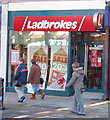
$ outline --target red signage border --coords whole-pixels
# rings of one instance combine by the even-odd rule
[[[22,17],[14,17],[14,31],[96,31],[96,27],[95,29],[93,18],[95,16],[26,16]]]

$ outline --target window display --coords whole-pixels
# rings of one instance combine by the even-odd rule
[[[74,44],[75,48],[74,46],[72,51],[73,57],[73,61],[77,61],[81,63],[80,65],[84,67],[84,69],[85,73],[88,78],[88,84],[87,89],[101,90],[103,86],[102,85],[103,79],[104,79],[103,75],[104,67],[103,68],[104,62],[104,50],[105,34],[106,34],[105,31],[98,31],[94,32],[76,32],[74,35],[74,31],[72,35],[74,36],[73,39],[72,44]],[[82,42],[83,44],[80,43]]]
[[[68,61],[67,46],[52,46],[51,49],[51,58],[50,71],[49,78],[48,82],[47,89],[52,90],[65,90],[65,88],[67,77],[67,67]]]
[[[45,89],[47,86],[48,81],[50,72],[51,60],[51,56],[52,52],[51,50],[53,46],[66,46],[66,50],[68,47],[68,38],[69,32],[61,31],[50,31],[52,32],[47,31],[43,32],[45,31],[16,31],[10,30],[10,34],[9,51],[9,64],[10,62],[8,69],[8,87],[10,87],[14,86],[14,71],[17,65],[17,63],[15,64],[11,64],[12,62],[12,55],[15,63],[15,59],[14,58],[18,56],[17,55],[20,57],[23,57],[25,59],[25,63],[28,67],[29,70],[31,65],[30,59],[35,58],[39,65],[40,65],[42,73],[42,77],[44,80],[44,82],[42,86],[40,87],[43,89]],[[15,54],[15,52],[12,53],[11,51],[15,51],[16,50],[20,51]],[[67,53],[68,55],[68,51],[66,51]],[[67,73],[67,70],[66,71]]]
[[[28,66],[29,69],[31,66],[31,62],[30,62],[33,57],[39,65],[41,69],[41,76],[44,80],[44,82],[41,87],[43,90],[45,87],[46,80],[47,76],[48,64],[48,46],[47,45],[45,46],[39,46],[34,43],[33,45],[33,43],[31,44],[32,43],[28,44],[28,51],[27,49],[28,54],[27,58],[28,58],[27,62]]]
[[[101,89],[102,83],[102,69],[103,65],[102,67],[103,61],[103,45],[97,45],[93,44],[95,45],[86,45],[86,52],[85,50],[86,56],[86,63],[85,63],[87,67],[86,70],[87,68],[87,74],[89,81],[87,82],[89,82],[87,87],[91,89]]]

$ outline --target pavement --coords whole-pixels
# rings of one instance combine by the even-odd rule
[[[72,96],[69,97],[59,96],[46,95],[44,99],[42,100],[40,95],[38,94],[36,97],[38,98],[35,100],[31,100],[27,99],[32,95],[30,94],[25,94],[26,98],[24,102],[23,103],[19,103],[17,102],[18,98],[17,94],[13,92],[5,92],[4,98],[4,102],[5,110],[0,110],[0,118],[4,120],[20,119],[21,120],[23,119],[28,120],[40,119],[44,118],[44,120],[49,119],[56,120],[70,120],[68,119],[74,120],[81,119],[81,120],[86,118],[87,119],[91,119],[108,120],[109,118],[109,113],[110,109],[109,104],[110,101],[102,100],[101,98],[101,94],[99,93],[95,93],[87,92],[83,93],[84,104],[86,116],[77,115],[73,113],[69,112],[71,111],[72,101]]]

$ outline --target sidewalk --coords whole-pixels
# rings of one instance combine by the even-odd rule
[[[24,103],[18,103],[17,101],[18,97],[16,93],[6,92],[5,94],[4,101],[4,105],[6,109],[2,112],[2,118],[20,118],[20,120],[23,118],[24,118],[27,120],[29,118],[65,118],[102,118],[108,119],[108,101],[103,101],[99,99],[98,99],[101,95],[98,93],[91,93],[85,92],[83,95],[85,108],[86,116],[79,116],[70,112],[72,103],[72,95],[71,97],[53,96],[46,95],[44,99],[45,100],[41,100],[39,93],[36,100],[31,100],[27,99],[32,95],[28,94],[24,94],[26,95],[26,99],[25,99]]]

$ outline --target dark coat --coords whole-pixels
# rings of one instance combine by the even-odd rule
[[[14,79],[17,81],[21,82],[23,84],[27,84],[27,80],[28,70],[26,66],[27,65],[21,64],[17,67],[16,73]]]
[[[30,69],[30,71],[28,79],[28,83],[35,84],[40,84],[40,80],[41,70],[38,64],[33,64]]]

